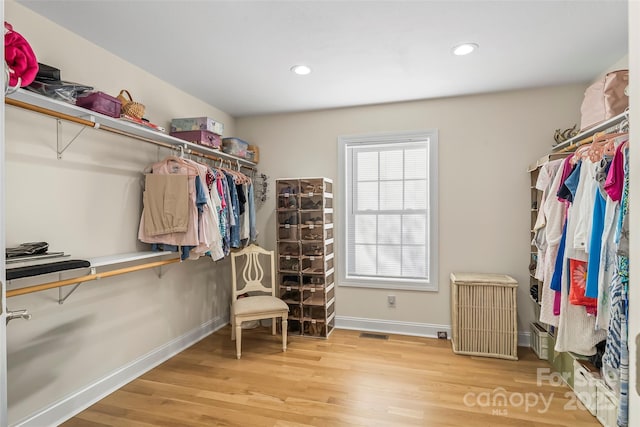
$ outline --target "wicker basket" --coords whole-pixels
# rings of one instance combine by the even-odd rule
[[[121,110],[123,114],[134,117],[135,118],[142,119],[145,112],[145,108],[144,104],[133,101],[132,97],[128,90],[122,89],[117,97],[118,100],[120,100],[122,105]],[[127,97],[124,96],[126,93]]]
[[[516,301],[517,281],[509,276],[500,274],[456,273],[451,273],[452,333],[452,343],[454,353],[461,354],[492,357],[517,360],[517,310]]]

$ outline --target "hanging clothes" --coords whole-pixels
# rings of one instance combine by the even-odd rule
[[[199,175],[197,169],[183,159],[171,156],[163,160],[152,165],[151,170],[153,174],[164,175],[171,175],[173,174],[187,176],[188,182],[188,219],[187,230],[184,232],[174,232],[151,236],[147,235],[145,231],[145,211],[151,202],[150,197],[157,193],[145,190],[146,196],[147,206],[143,206],[143,213],[141,217],[140,225],[138,235],[139,240],[146,243],[159,244],[188,247],[197,246],[199,242],[197,226],[198,220],[198,210],[196,204],[196,179]],[[183,250],[180,258],[185,259],[188,257],[188,253]]]
[[[584,265],[585,258],[579,249],[567,250],[563,247],[563,251],[559,250],[554,275],[557,279],[555,288],[561,290],[554,295],[554,314],[558,314],[558,329],[556,335],[555,350],[561,352],[569,351],[588,356],[596,353],[596,344],[606,337],[606,331],[597,331],[595,327],[595,318],[592,313],[597,305],[596,301],[582,300],[582,305],[571,304],[570,295],[571,279],[579,275],[580,271],[571,271],[571,266]],[[565,197],[567,209],[563,232],[565,246],[569,246],[574,239],[576,230],[575,223],[584,207],[576,202],[584,203],[584,194],[577,192],[581,189],[581,184],[589,186],[590,182],[582,182],[583,174],[582,169],[586,166],[585,175],[591,168],[587,163],[583,164],[584,159],[576,158],[574,163],[581,166],[575,166],[573,179],[569,179],[572,175],[566,174],[565,182],[560,184],[558,195]],[[587,274],[591,266],[587,263]],[[574,296],[578,293],[574,288]],[[567,158],[570,163],[572,156]],[[572,202],[568,202],[570,197]]]
[[[540,211],[534,227],[535,235],[534,242],[544,260],[536,271],[536,278],[543,280],[540,320],[556,327],[555,351],[576,353],[586,356],[595,355],[599,342],[604,349],[602,365],[607,372],[607,382],[615,391],[619,399],[617,426],[628,426],[629,357],[628,350],[628,288],[629,284],[628,231],[628,133],[600,135],[591,144],[578,148],[572,161],[575,165],[572,172],[568,173],[570,166],[566,158],[553,176],[553,182],[543,197],[543,218]],[[562,200],[550,197],[548,193],[557,194]],[[557,309],[554,313],[554,302],[559,302]]]
[[[618,373],[620,389],[617,426],[628,426],[628,393],[629,379],[628,330],[627,326],[628,318],[628,294],[629,272],[629,257],[624,254],[618,254],[611,291],[611,311],[606,345],[602,363]],[[625,153],[624,168],[625,172],[623,188],[620,204],[620,214],[617,226],[617,240],[620,240],[622,225],[628,214],[629,177],[628,172],[628,153]]]
[[[558,317],[554,313],[554,302],[556,292],[552,290],[550,286],[555,269],[555,264],[560,243],[563,232],[563,225],[565,218],[565,203],[557,199],[557,193],[560,187],[564,168],[568,159],[563,159],[555,174],[553,181],[545,198],[544,205],[545,224],[544,231],[547,244],[543,262],[543,287],[540,298],[541,309],[540,312],[540,321],[553,326],[558,326]]]
[[[229,254],[231,247],[240,247],[242,239],[248,244],[255,241],[255,206],[253,202],[250,179],[240,172],[217,168],[188,159],[171,156],[150,166],[151,173],[145,179],[145,190],[143,194],[143,209],[137,238],[146,243],[151,243],[153,249],[181,251],[181,259],[197,259],[205,255],[217,260]]]
[[[545,205],[545,201],[548,195],[554,180],[555,175],[558,169],[563,162],[561,158],[544,164],[540,169],[536,183],[536,188],[543,193],[538,208],[538,213],[534,227],[535,234],[532,243],[537,249],[537,259],[535,273],[534,275],[537,280],[544,281],[544,272],[545,258],[548,245],[546,238],[545,228],[546,224]]]

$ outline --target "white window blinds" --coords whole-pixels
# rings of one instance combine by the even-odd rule
[[[344,251],[341,276],[343,284],[395,288],[400,287],[433,289],[435,285],[434,268],[435,264],[434,215],[436,179],[434,154],[437,136],[434,132],[406,135],[392,135],[350,138],[346,137],[340,139],[345,190],[344,199],[345,213],[343,217],[345,234]]]

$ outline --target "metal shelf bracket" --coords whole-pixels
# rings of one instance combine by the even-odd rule
[[[73,142],[82,134],[86,127],[81,127],[74,137],[61,149],[62,141],[62,120],[58,119],[57,122],[57,158],[58,160],[62,159],[62,155]]]
[[[160,280],[168,270],[168,268],[163,268],[163,266],[160,266],[156,268],[157,275]]]
[[[59,296],[58,303],[61,305],[70,297],[72,293],[74,293],[77,289],[82,283],[83,282],[79,283],[76,283],[73,287],[67,294],[63,296],[63,289],[62,287],[58,288],[59,292]],[[96,274],[96,269],[92,267],[90,271],[91,276]],[[100,279],[99,275],[94,281]]]

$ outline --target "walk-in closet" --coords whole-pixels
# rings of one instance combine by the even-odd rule
[[[0,269],[0,427],[89,426],[481,426],[632,427],[640,425],[637,356],[640,327],[634,253],[640,253],[640,228],[634,220],[640,194],[638,146],[640,45],[640,3],[633,1],[323,1],[76,1],[5,0],[0,9],[5,24],[4,93],[0,117],[0,247],[6,254]]]

